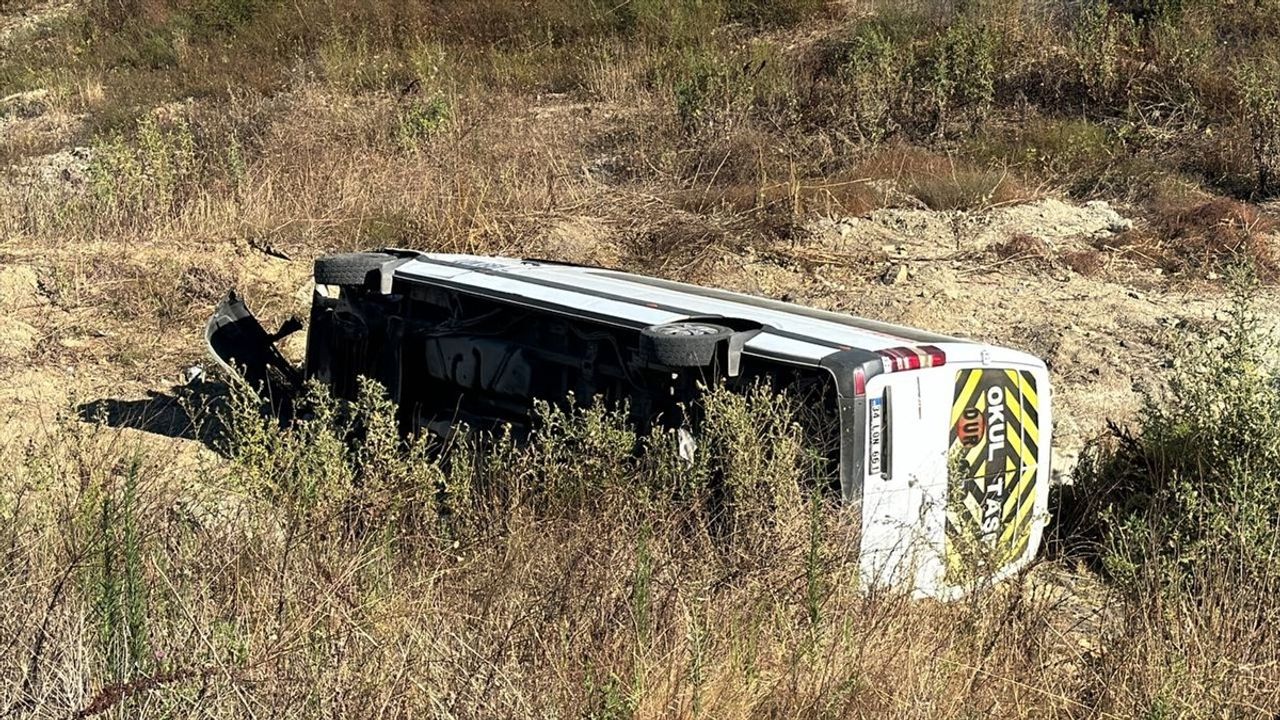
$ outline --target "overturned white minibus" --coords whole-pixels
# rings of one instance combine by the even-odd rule
[[[839,494],[861,521],[860,569],[868,583],[908,583],[920,594],[951,597],[972,587],[979,567],[982,583],[1001,579],[1027,565],[1037,552],[1046,519],[1051,420],[1049,379],[1044,362],[1023,352],[768,299],[605,269],[534,260],[382,250],[317,259],[305,365],[301,372],[284,361],[272,344],[290,329],[268,335],[233,293],[219,308],[206,331],[210,349],[228,369],[235,367],[257,386],[309,376],[329,385],[336,395],[350,397],[361,375],[386,385],[408,426],[446,432],[453,424],[527,423],[533,399],[594,398],[624,402],[639,425],[676,418],[709,380],[740,388],[762,380],[793,393],[830,420],[828,451]]]

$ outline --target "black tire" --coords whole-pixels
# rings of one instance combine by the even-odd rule
[[[690,321],[650,326],[641,331],[641,350],[647,363],[673,368],[707,367],[714,361],[719,345],[734,335],[733,329],[711,323]]]
[[[368,282],[371,274],[380,270],[387,261],[394,259],[393,256],[380,253],[345,253],[316,258],[314,265],[314,281],[321,285],[362,286]]]

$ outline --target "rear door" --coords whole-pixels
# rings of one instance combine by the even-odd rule
[[[948,459],[949,490],[946,521],[946,578],[949,585],[966,584],[975,573],[989,574],[1025,558],[1031,548],[1041,472],[1041,387],[1034,370],[1012,367],[971,367],[952,370],[954,390],[951,408]]]

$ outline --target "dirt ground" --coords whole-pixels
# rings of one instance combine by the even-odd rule
[[[1056,473],[1068,473],[1083,442],[1103,430],[1105,419],[1128,420],[1138,406],[1138,387],[1155,379],[1168,357],[1178,329],[1210,318],[1224,308],[1221,288],[1123,271],[1110,279],[1082,275],[1049,258],[1025,251],[1002,255],[1000,249],[1012,235],[1039,238],[1057,255],[1073,247],[1091,247],[1122,229],[1128,221],[1107,205],[1079,206],[1051,199],[978,213],[946,213],[921,210],[881,210],[862,218],[815,218],[790,252],[805,262],[724,251],[706,272],[709,284],[1023,349],[1047,360],[1054,378]],[[45,291],[46,256],[38,249],[4,245],[0,275],[0,420],[8,437],[38,431],[61,413],[75,412],[87,420],[145,429],[154,437],[190,435],[174,393],[192,366],[207,366],[201,336],[187,327],[146,329],[133,336],[95,330],[95,308],[63,309]],[[262,255],[239,257],[248,272],[294,301],[292,307],[262,307],[269,318],[304,313],[308,295],[306,259],[287,261]],[[599,261],[617,241],[604,219],[574,218],[551,224],[546,231],[567,251],[559,260]],[[864,267],[846,268],[841,259],[871,247],[883,253],[882,271],[868,278]],[[139,248],[136,253],[184,252],[183,248]],[[301,355],[301,334],[287,346],[292,356]],[[1261,302],[1270,309],[1278,304],[1270,290]]]
[[[1083,443],[1104,429],[1106,419],[1129,420],[1139,405],[1138,387],[1157,379],[1182,328],[1207,320],[1223,309],[1223,283],[1172,278],[1106,249],[1136,224],[1124,207],[1097,201],[1082,205],[1049,197],[972,212],[931,211],[905,205],[855,217],[810,217],[778,251],[763,252],[753,244],[715,243],[696,257],[697,273],[682,261],[638,264],[622,251],[631,237],[624,209],[547,217],[527,254],[654,273],[863,316],[1022,349],[1046,359],[1054,378],[1056,473],[1068,474]],[[85,248],[32,246],[20,237],[0,237],[0,435],[18,439],[38,432],[63,413],[141,431],[146,438],[198,449],[176,396],[194,367],[208,367],[198,322],[128,325],[99,307],[75,300],[78,291],[56,276],[77,263]],[[119,249],[122,264],[231,267],[231,275],[269,293],[248,300],[269,323],[306,311],[311,256],[280,259],[235,239],[211,238],[196,247],[142,238]],[[90,150],[72,142],[77,119],[47,102],[44,94],[27,92],[0,98],[0,136],[63,140],[57,150],[15,160],[6,172],[9,184],[29,183],[80,191]],[[612,109],[601,103],[549,97],[517,119],[528,132],[556,129],[586,136],[608,134]],[[578,169],[595,196],[638,194],[621,179],[616,154],[588,152]],[[0,42],[44,16],[66,12],[66,3],[19,7],[0,27]],[[204,288],[183,311],[193,317],[211,309],[217,289]],[[1268,289],[1258,301],[1274,316],[1280,295]],[[301,335],[290,338],[288,354],[301,356]],[[95,281],[124,286],[132,281],[123,277]]]

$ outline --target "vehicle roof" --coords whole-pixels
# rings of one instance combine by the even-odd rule
[[[448,254],[422,253],[395,269],[396,278],[440,284],[467,291],[556,309],[568,314],[603,317],[628,326],[641,327],[694,318],[733,318],[759,323],[765,329],[747,342],[743,349],[766,355],[780,355],[815,363],[834,353],[856,349],[882,356],[888,351],[903,350],[912,351],[938,344],[974,344],[968,341],[901,326],[750,295],[599,268],[513,258]]]

